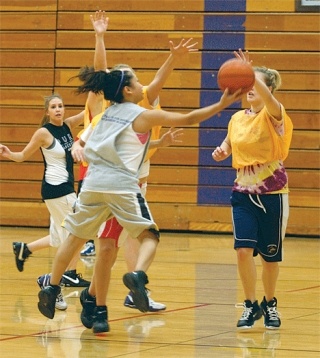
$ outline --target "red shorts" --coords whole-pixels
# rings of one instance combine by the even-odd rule
[[[119,238],[124,229],[123,228],[118,222],[116,218],[114,217],[113,217],[106,222],[102,232],[100,232],[99,238],[107,238],[116,240],[116,247],[118,247],[118,244]]]

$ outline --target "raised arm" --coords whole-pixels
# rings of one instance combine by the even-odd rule
[[[281,106],[277,99],[273,96],[272,91],[272,89],[265,84],[260,78],[258,73],[256,71],[255,76],[255,82],[254,87],[261,97],[269,113],[270,114],[275,118],[279,120],[283,119],[282,118],[281,110]],[[237,58],[250,64],[252,64],[252,60],[251,62],[249,58],[249,51],[243,52],[240,48],[239,51],[235,51],[234,53],[236,57]]]
[[[69,117],[64,121],[69,127],[71,129],[75,128],[81,124],[82,124],[84,119],[84,115],[85,111],[82,111],[76,115]]]
[[[106,16],[104,11],[96,11],[94,15],[90,15],[91,22],[93,27],[95,31],[96,42],[95,42],[94,65],[95,70],[107,70],[107,59],[105,47],[104,36],[107,30],[108,26],[109,18]]]
[[[170,49],[170,55],[164,63],[157,72],[154,78],[147,88],[147,94],[150,105],[156,100],[165,82],[172,71],[181,57],[191,52],[197,51],[195,47],[197,44],[197,42],[192,42],[193,38],[187,39],[189,40],[182,39],[176,47],[171,40],[169,43]]]

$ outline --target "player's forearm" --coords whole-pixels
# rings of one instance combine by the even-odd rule
[[[95,70],[106,70],[107,68],[107,57],[105,47],[104,34],[96,34],[95,50],[94,57],[94,66]]]

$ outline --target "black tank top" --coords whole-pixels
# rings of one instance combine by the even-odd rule
[[[45,176],[47,165],[47,163],[44,155],[41,149],[44,162],[44,173],[42,183],[41,194],[43,200],[50,199],[58,198],[69,194],[75,192],[74,187],[73,159],[71,153],[71,149],[73,142],[73,137],[69,127],[65,123],[61,126],[56,126],[50,123],[46,123],[48,124],[43,125],[61,145],[65,151],[66,155],[66,169],[68,173],[68,181],[58,185],[51,185],[45,181]]]

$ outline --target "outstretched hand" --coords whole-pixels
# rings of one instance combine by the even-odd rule
[[[182,128],[178,129],[171,128],[165,133],[164,133],[160,139],[160,146],[163,147],[167,147],[172,145],[175,144],[181,143],[182,141],[183,140],[179,139],[183,134],[183,130]]]
[[[242,49],[239,49],[237,53],[237,51],[234,51],[234,54],[236,58],[245,62],[251,65],[253,61],[249,59],[249,52],[247,51],[243,52]]]
[[[229,92],[228,87],[223,93],[220,99],[220,106],[221,104],[222,108],[226,108],[227,107],[233,103],[240,100],[243,95],[242,90],[241,88],[232,94],[230,93]]]
[[[178,56],[183,55],[190,52],[195,52],[199,50],[197,48],[193,48],[199,43],[197,42],[192,43],[190,42],[194,39],[192,38],[191,38],[187,40],[183,39],[180,42],[177,46],[176,45],[175,47],[172,41],[169,41],[170,51],[173,56]]]
[[[108,16],[107,18],[104,11],[98,10],[100,11],[96,11],[94,15],[90,15],[91,22],[95,31],[97,35],[102,34],[103,34],[107,31],[109,19]]]

